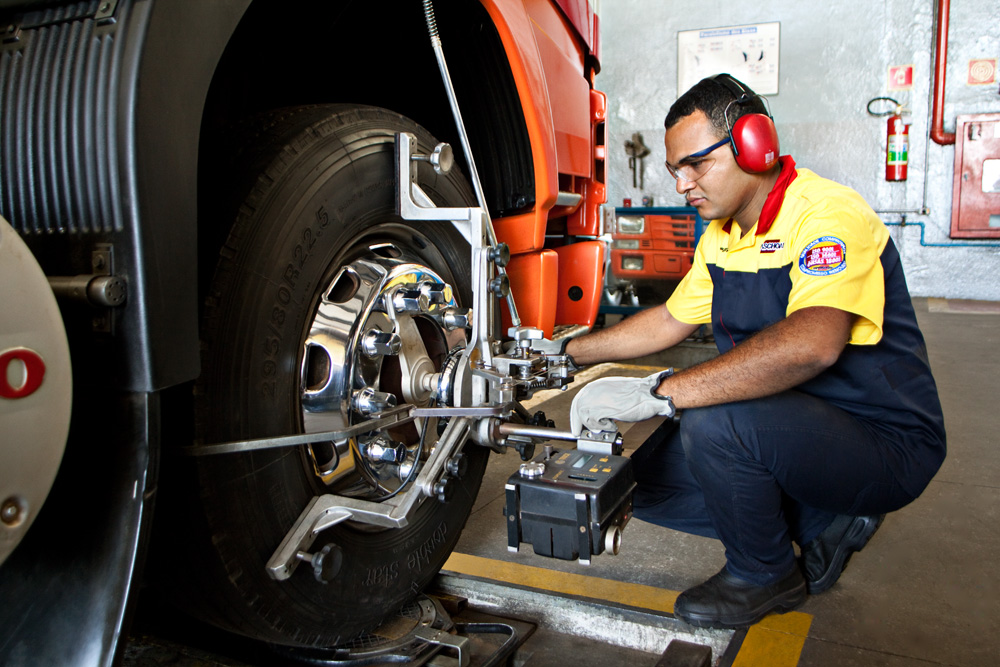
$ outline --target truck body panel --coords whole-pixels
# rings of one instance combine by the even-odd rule
[[[249,0],[131,0],[71,2],[0,0],[0,20],[13,27],[0,45],[0,212],[20,234],[49,278],[106,274],[123,279],[128,295],[121,306],[97,306],[71,299],[60,301],[72,355],[75,399],[66,456],[50,497],[28,535],[0,570],[0,597],[5,599],[0,659],[42,664],[110,664],[119,650],[142,566],[161,448],[175,449],[190,440],[190,385],[200,374],[199,322],[209,278],[232,222],[215,217],[212,171],[225,148],[219,137],[235,121],[288,106],[337,103],[380,106],[407,116],[458,149],[459,140],[433,59],[419,3]],[[595,241],[604,200],[604,95],[591,87],[598,61],[597,19],[586,0],[438,0],[442,37],[497,234],[512,251],[511,281],[526,321],[551,334],[554,323],[593,323],[604,263]],[[81,520],[78,507],[98,505]],[[362,57],[375,47],[382,58]]]

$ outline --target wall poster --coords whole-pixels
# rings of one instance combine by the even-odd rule
[[[727,72],[745,83],[757,93],[763,95],[773,95],[778,93],[780,22],[683,31],[678,32],[678,97],[703,78],[720,73]]]

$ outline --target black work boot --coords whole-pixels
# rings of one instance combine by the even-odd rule
[[[808,592],[813,595],[828,590],[838,580],[852,554],[862,549],[875,533],[885,518],[883,514],[870,516],[858,516],[840,515],[816,538],[801,548],[800,564],[807,583]]]
[[[721,571],[705,582],[680,594],[674,605],[674,616],[690,624],[701,627],[740,628],[752,625],[773,611],[789,611],[801,605],[806,600],[806,588],[804,579],[798,567],[793,567],[789,573],[771,585],[757,585],[734,576],[724,566]]]

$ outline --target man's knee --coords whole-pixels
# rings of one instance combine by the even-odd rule
[[[728,465],[727,461],[732,459],[732,449],[737,439],[734,434],[732,417],[725,405],[718,405],[692,409],[685,409],[680,418],[680,439],[686,459],[693,475],[705,484],[707,479],[717,478]]]
[[[726,446],[737,438],[736,421],[731,403],[711,406],[685,409],[680,417],[680,431],[682,444],[688,459],[705,453],[706,448]]]

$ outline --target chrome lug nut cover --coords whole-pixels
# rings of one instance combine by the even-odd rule
[[[407,448],[401,443],[397,443],[386,437],[382,436],[378,436],[363,445],[365,456],[371,461],[375,462],[398,463],[404,461],[407,455]]]
[[[444,283],[437,283],[425,282],[420,284],[419,290],[422,295],[426,296],[429,304],[434,305],[445,304],[453,301],[453,295],[451,286]]]
[[[472,317],[472,313],[471,309],[449,308],[442,313],[442,319],[444,324],[449,330],[464,329],[469,327]]]
[[[397,399],[393,394],[376,390],[371,387],[365,387],[354,392],[352,403],[355,410],[365,415],[370,415],[380,413],[397,405]]]
[[[450,347],[461,349],[444,318],[445,312],[466,313],[456,301],[454,291],[447,279],[425,264],[413,261],[391,245],[369,245],[369,252],[342,266],[325,287],[304,342],[300,374],[302,419],[305,432],[335,431],[373,417],[404,402],[424,406],[436,392],[438,402],[449,396],[456,371],[448,363],[457,364],[458,357],[449,353],[442,362],[441,357]],[[411,475],[422,454],[409,430],[378,441],[373,438],[358,438],[338,447],[334,468],[327,464],[326,453],[308,449],[313,471],[327,487],[340,487],[362,493],[359,479],[379,497],[413,481]]]
[[[365,354],[370,358],[386,355],[397,355],[401,349],[402,341],[399,335],[395,333],[388,333],[378,330],[372,330],[366,334],[362,342],[362,347]]]
[[[394,310],[398,313],[426,313],[430,308],[431,302],[429,296],[418,287],[413,285],[401,287],[392,294],[392,305]]]

